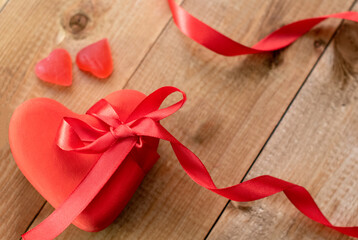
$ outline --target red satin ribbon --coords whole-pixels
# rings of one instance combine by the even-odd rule
[[[21,236],[25,239],[30,240],[41,239],[45,240],[54,238],[67,228],[71,223],[86,207],[90,203],[126,157],[142,135],[169,141],[181,165],[188,175],[198,184],[222,196],[235,201],[245,202],[260,199],[274,194],[283,191],[290,201],[304,214],[313,220],[347,235],[358,237],[358,227],[340,227],[332,225],[324,216],[306,189],[300,186],[268,175],[260,176],[236,185],[225,188],[217,188],[205,167],[198,157],[176,139],[158,122],[180,109],[186,99],[185,93],[175,87],[164,87],[155,91],[143,100],[125,122],[121,122],[116,112],[106,100],[99,100],[87,113],[99,119],[104,123],[105,127],[98,129],[78,119],[65,117],[58,133],[58,146],[64,150],[85,153],[104,153],[91,170],[69,197],[53,213],[37,226]],[[175,92],[179,92],[183,95],[183,99],[165,109],[158,109],[166,97]]]
[[[219,54],[226,56],[234,56],[267,52],[277,50],[286,47],[303,35],[316,25],[324,20],[328,18],[336,18],[349,20],[358,22],[358,12],[344,12],[306,19],[294,22],[284,26],[273,32],[253,46],[249,47],[243,45],[227,37],[191,15],[173,0],[168,0],[169,5],[173,16],[173,19],[180,31],[193,40],[205,47]]]

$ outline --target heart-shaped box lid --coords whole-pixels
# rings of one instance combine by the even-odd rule
[[[45,98],[35,98],[25,102],[16,109],[11,119],[9,129],[9,141],[13,156],[20,170],[34,187],[53,207],[57,208],[69,195],[83,179],[100,156],[100,154],[87,154],[63,151],[56,144],[56,137],[58,129],[64,117],[74,117],[82,120],[94,126],[101,124],[99,120],[90,115],[74,113],[61,104],[53,100]],[[114,221],[126,205],[140,184],[145,175],[155,163],[159,157],[156,151],[160,140],[147,137],[141,137],[142,144],[134,147],[123,163],[90,204],[75,220],[73,224],[86,231],[98,231],[105,228]],[[142,93],[132,90],[120,90],[109,95],[105,98],[114,108],[121,120],[125,120],[145,97]]]

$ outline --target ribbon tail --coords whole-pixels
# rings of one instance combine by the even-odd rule
[[[48,240],[53,239],[65,230],[74,220],[91,202],[121,164],[137,142],[135,138],[125,138],[114,145],[105,152],[102,155],[86,176],[76,188],[69,196],[56,210],[37,226],[22,235],[22,238],[26,240]]]
[[[211,178],[207,170],[202,171],[202,168],[192,168],[192,166],[203,165],[199,158],[187,148],[179,142],[173,141],[171,143],[174,151],[178,159],[182,166],[191,178],[200,185],[220,195],[232,200],[242,202],[252,201],[267,197],[283,191],[287,197],[298,210],[311,219],[344,234],[355,237],[358,237],[358,227],[340,227],[331,224],[323,214],[308,191],[303,187],[268,175],[260,176],[227,188],[207,187],[206,180]]]
[[[318,17],[305,19],[286,25],[271,33],[252,47],[245,46],[229,38],[193,16],[175,2],[175,0],[168,0],[168,3],[173,16],[173,19],[178,28],[182,33],[203,46],[219,54],[226,56],[234,56],[266,52],[280,49],[288,46],[319,23],[328,18],[334,18],[345,19],[358,22],[358,12],[345,12]]]
[[[264,198],[283,191],[287,197],[298,210],[311,219],[344,234],[355,237],[358,237],[358,227],[340,227],[331,224],[323,214],[308,191],[304,188],[298,185],[267,175],[260,176],[232,186],[224,188],[217,188],[214,183],[209,173],[204,165],[198,157],[176,139],[158,122],[154,121],[151,119],[142,119],[141,124],[134,128],[137,134],[162,139],[170,142],[174,152],[178,160],[185,171],[191,179],[201,186],[206,188],[211,191],[216,193],[233,201],[244,202],[252,201]]]

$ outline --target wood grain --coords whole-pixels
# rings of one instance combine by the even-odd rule
[[[27,1],[9,1],[0,15],[0,114],[0,167],[1,171],[0,180],[0,221],[0,239],[13,239],[19,237],[25,231],[40,208],[44,204],[44,200],[31,186],[19,171],[11,155],[8,143],[8,124],[13,110],[20,104],[27,99],[35,97],[50,97],[63,103],[75,111],[83,112],[96,101],[111,92],[124,86],[169,20],[171,15],[167,10],[167,5],[165,1],[159,2],[154,0],[146,1],[128,1],[101,0],[87,1],[83,0],[67,1],[56,0],[52,1],[31,0]],[[115,70],[109,80],[99,80],[87,74],[81,72],[74,66],[74,81],[72,86],[67,88],[47,84],[37,79],[33,71],[35,63],[46,56],[55,48],[62,47],[69,51],[73,60],[76,53],[83,47],[106,36],[110,42],[114,59]],[[80,16],[81,21],[74,20]]]
[[[232,58],[221,57],[201,47],[181,34],[172,22],[165,30],[126,86],[148,93],[163,85],[174,85],[188,93],[189,100],[182,110],[162,123],[168,129],[203,160],[220,186],[225,186],[239,182],[255,158],[320,55],[338,25],[339,21],[332,20],[324,23],[285,50],[271,54]],[[168,144],[164,143],[158,148],[162,158],[146,178],[121,216],[107,229],[98,233],[86,233],[71,226],[58,239],[199,239],[204,238],[225,205],[226,200],[198,186],[189,179],[179,165]],[[198,17],[224,33],[247,44],[252,44],[281,25],[303,18],[347,10],[353,2],[333,1],[329,2],[313,1],[239,1],[229,0],[198,1],[185,0],[184,7]],[[52,210],[47,204],[34,223],[33,226],[46,217]]]
[[[268,174],[305,186],[314,197],[324,214],[335,224],[346,226],[356,226],[358,222],[358,178],[357,174],[358,168],[358,92],[358,67],[358,24],[346,22],[339,31],[305,84],[260,156],[249,173],[247,179],[264,174]],[[231,202],[207,239],[326,239],[353,239],[323,226],[312,221],[296,210],[283,194],[278,195],[254,202],[248,203]],[[352,9],[358,11],[358,4]]]

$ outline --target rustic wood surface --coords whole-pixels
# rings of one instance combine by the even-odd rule
[[[358,23],[345,22],[338,30],[334,38],[295,99],[245,179],[246,180],[260,175],[267,174],[284,179],[288,179],[295,183],[306,187],[316,200],[322,211],[332,223],[344,226],[358,223],[358,203],[357,199],[358,179],[357,173],[358,169],[358,86],[357,78],[358,70]],[[310,220],[296,210],[283,194],[257,201],[243,204],[231,201],[210,234],[208,239],[346,239],[354,239],[338,233]],[[358,4],[352,9],[358,11]]]
[[[202,159],[219,186],[227,186],[263,174],[270,174],[304,186],[313,194],[318,204],[332,221],[341,225],[358,224],[357,203],[358,129],[356,125],[358,101],[356,75],[358,71],[357,47],[358,25],[347,22],[340,26],[341,20],[327,20],[286,49],[274,53],[228,58],[216,55],[182,35],[174,25],[166,1],[100,0],[49,1],[33,0],[23,1],[0,1],[0,135],[0,192],[0,239],[19,239],[22,232],[34,226],[50,214],[53,209],[31,186],[17,168],[10,151],[7,138],[8,123],[13,110],[26,99],[37,97],[48,97],[58,100],[74,111],[83,112],[98,99],[117,89],[130,88],[148,93],[164,85],[173,85],[185,91],[189,98],[183,109],[168,119],[162,121],[163,125]],[[230,202],[196,185],[183,171],[167,143],[161,143],[159,150],[161,158],[145,179],[129,204],[117,220],[105,230],[97,233],[88,233],[71,226],[57,239],[202,239],[206,237],[210,239],[350,239],[303,217],[281,194],[259,201],[247,204]],[[249,45],[254,43],[281,25],[303,18],[349,10],[355,1],[320,1],[316,0],[290,1],[185,0],[183,6],[200,19],[233,38]],[[107,36],[111,44],[115,70],[108,80],[99,80],[74,68],[74,81],[71,87],[58,87],[39,81],[34,74],[34,65],[54,48],[65,47],[73,58],[81,47]]]

